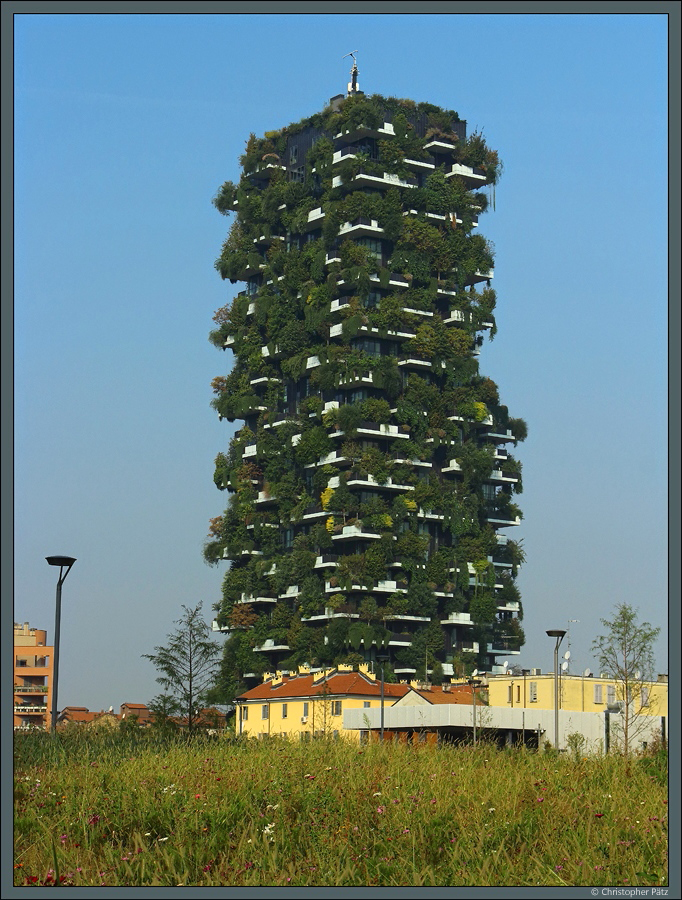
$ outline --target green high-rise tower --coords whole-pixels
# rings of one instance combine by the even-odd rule
[[[225,650],[225,674],[237,687],[268,671],[370,660],[385,650],[396,678],[439,678],[493,665],[497,655],[517,652],[523,641],[521,602],[514,578],[524,553],[506,532],[521,521],[513,495],[521,491],[521,468],[508,449],[526,436],[524,421],[510,418],[493,381],[479,373],[478,357],[485,335],[495,335],[492,251],[477,227],[500,169],[497,154],[453,112],[429,104],[360,94],[354,77],[347,96],[334,97],[322,113],[247,142],[240,184],[225,183],[214,200],[219,211],[236,215],[216,267],[224,279],[246,285],[216,316],[211,341],[234,354],[231,374],[214,379],[214,407],[222,418],[243,423],[216,463],[215,484],[231,493],[226,512],[212,522],[206,561],[230,560],[216,623],[230,634]]]

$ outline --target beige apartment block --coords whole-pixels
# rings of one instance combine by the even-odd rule
[[[52,698],[54,655],[53,647],[47,644],[47,631],[33,628],[28,623],[18,624],[14,623],[14,648],[13,691],[14,701],[13,720],[14,730],[49,729],[49,720]]]

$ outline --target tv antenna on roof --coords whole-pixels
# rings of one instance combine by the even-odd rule
[[[358,51],[356,50],[344,55],[342,58],[352,57],[353,61],[352,67],[350,71],[351,77],[351,82],[348,83],[347,88],[347,92],[349,96],[359,92],[358,75],[358,69],[355,55]]]

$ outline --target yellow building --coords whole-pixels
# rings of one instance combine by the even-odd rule
[[[524,674],[520,675],[488,675],[487,692],[490,707],[554,709],[555,678],[553,673],[541,675]],[[609,677],[562,675],[559,679],[559,708],[567,711],[582,712],[602,712],[625,701],[622,685]],[[668,691],[667,676],[661,675],[656,682],[647,682],[632,688],[629,702],[633,714],[668,717]]]
[[[13,722],[15,730],[49,729],[50,724],[49,720],[52,700],[53,669],[54,660],[53,647],[47,645],[47,631],[33,628],[27,622],[22,625],[14,623],[14,663],[13,676],[14,715]]]
[[[235,701],[237,712],[236,724],[238,733],[257,738],[278,736],[306,740],[316,737],[345,735],[359,741],[361,731],[343,731],[343,715],[344,711],[379,708],[381,703],[381,683],[366,665],[361,665],[356,673],[351,666],[341,666],[313,672],[307,667],[299,667],[297,675],[265,674],[263,683],[239,696]],[[384,706],[389,707],[410,690],[409,685],[384,683]]]

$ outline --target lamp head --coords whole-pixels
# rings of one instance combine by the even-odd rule
[[[75,563],[76,559],[71,557],[63,556],[50,556],[45,558],[49,565],[62,567],[66,566],[71,567]]]
[[[552,630],[547,630],[546,633],[548,636],[558,638],[563,638],[567,632],[565,630],[557,629]]]

